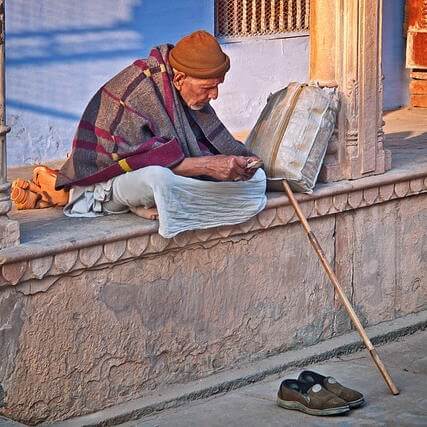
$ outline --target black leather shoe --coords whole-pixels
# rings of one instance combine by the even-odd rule
[[[306,370],[299,375],[298,380],[303,383],[307,384],[307,386],[312,386],[316,384],[319,384],[326,389],[340,398],[347,402],[348,406],[352,409],[362,406],[365,402],[363,395],[357,391],[343,386],[339,383],[331,376],[324,376],[313,371]]]

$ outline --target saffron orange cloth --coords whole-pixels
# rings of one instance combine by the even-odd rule
[[[58,206],[65,206],[68,201],[68,191],[64,190],[55,190],[55,184],[58,170],[43,166],[38,166],[33,169],[32,178],[31,180],[27,180],[19,178],[13,181],[11,192],[11,198],[18,210],[29,209],[42,208]]]

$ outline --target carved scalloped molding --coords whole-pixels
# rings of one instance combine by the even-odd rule
[[[166,239],[155,233],[94,245],[90,247],[64,251],[51,256],[34,257],[30,259],[7,263],[1,266],[0,287],[27,283],[25,293],[37,292],[39,288],[46,285],[35,283],[43,280],[47,285],[55,282],[60,276],[138,258],[149,255],[159,254],[165,251],[187,247],[198,244],[206,246],[207,242],[294,223],[297,219],[291,205],[284,203],[278,206],[269,207],[250,220],[242,224],[211,229],[185,232],[171,239]],[[318,198],[310,198],[300,201],[301,207],[307,218],[313,218],[361,208],[392,200],[416,195],[427,192],[427,177],[420,177],[390,184],[381,185],[338,194],[327,194]]]

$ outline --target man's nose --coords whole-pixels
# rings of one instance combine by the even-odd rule
[[[212,88],[209,94],[209,98],[213,100],[216,100],[218,96],[218,89],[217,87],[213,89]]]

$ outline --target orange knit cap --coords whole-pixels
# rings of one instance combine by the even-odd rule
[[[220,46],[215,37],[205,31],[200,30],[182,38],[169,53],[169,61],[172,67],[192,77],[204,79],[217,78],[223,77],[230,67],[229,57],[222,51]]]

